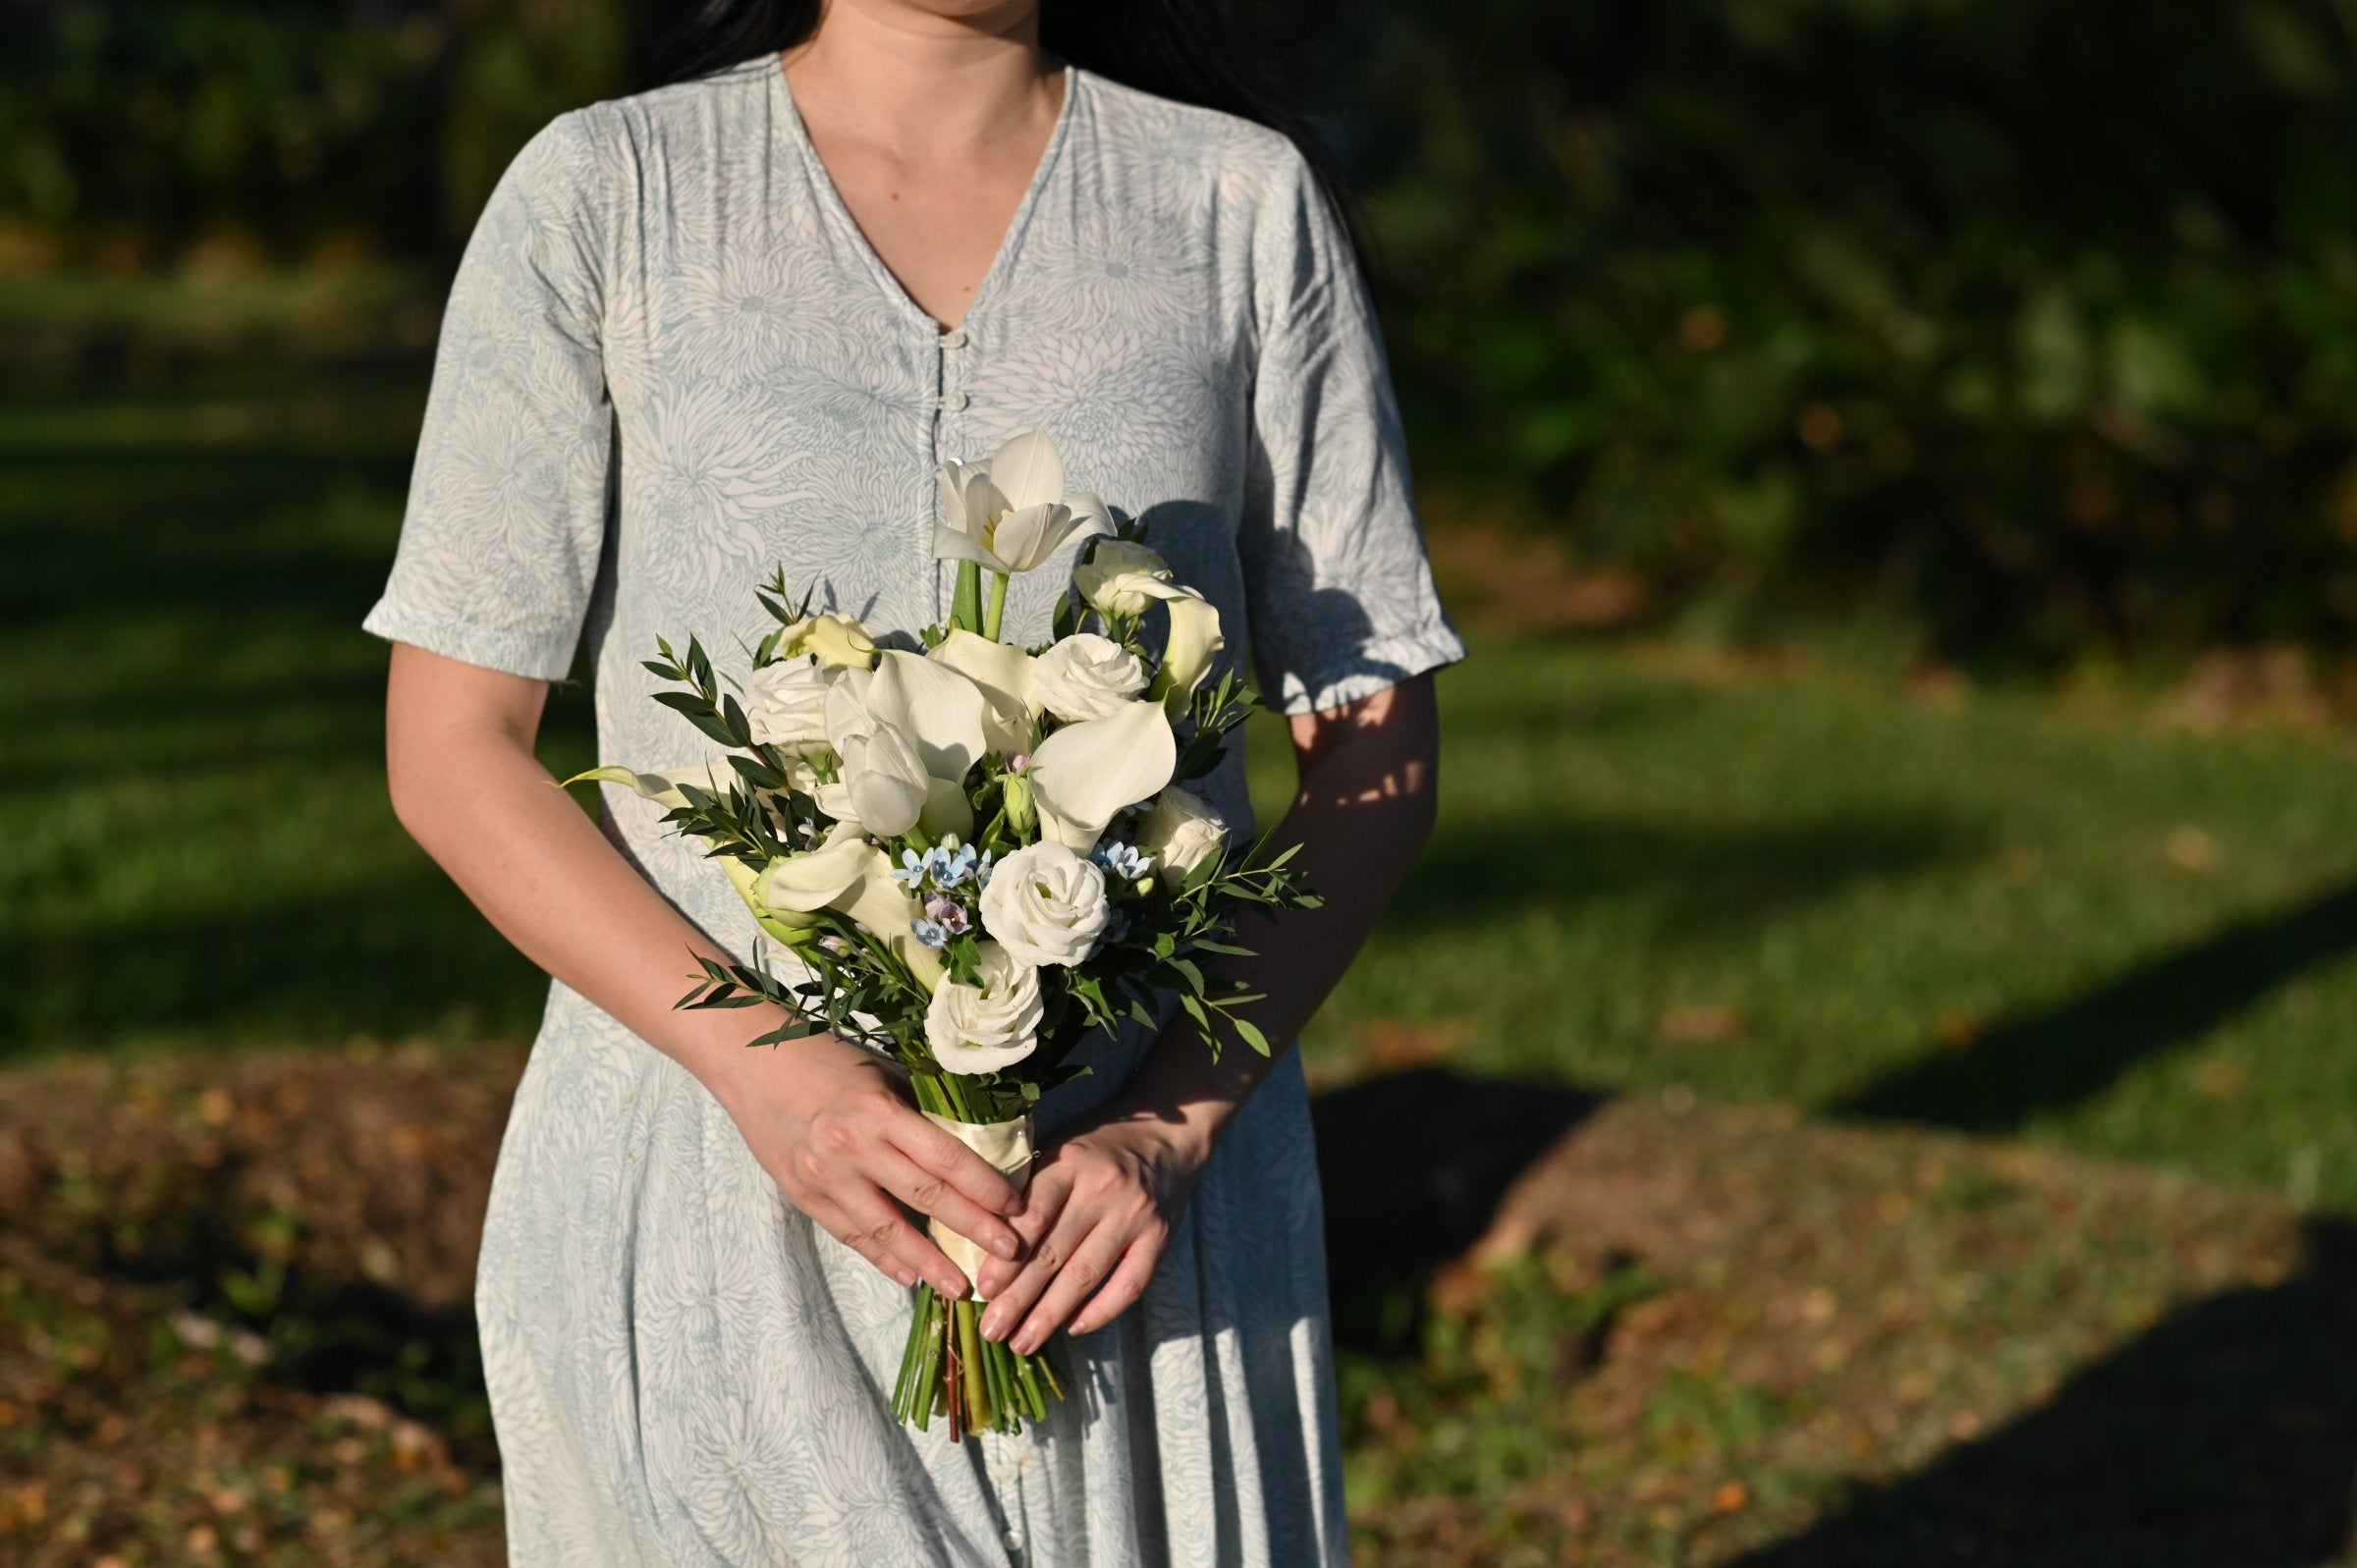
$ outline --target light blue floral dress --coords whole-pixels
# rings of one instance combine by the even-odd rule
[[[1060,442],[1071,482],[1151,522],[1153,543],[1209,598],[1287,712],[1334,706],[1461,657],[1423,554],[1383,350],[1351,254],[1294,148],[1275,133],[1071,69],[1051,141],[964,322],[946,333],[904,295],[856,229],[808,142],[773,54],[692,81],[560,114],[506,169],[469,242],[448,304],[397,558],[367,630],[489,668],[556,680],[584,646],[595,688],[600,759],[654,770],[710,754],[686,722],[650,701],[654,637],[697,632],[724,657],[766,624],[750,588],[778,563],[822,605],[905,630],[946,617],[952,574],[930,558],[935,465],[1042,427]],[[960,1445],[902,1431],[885,1409],[907,1313],[905,1293],[787,1205],[701,1083],[578,995],[556,983],[498,1156],[476,1302],[517,1564],[685,1565],[1309,1565],[1346,1561],[1317,1177],[1297,1055],[1255,1095],[1216,1152],[1143,1303],[1105,1331],[1061,1344],[1069,1398],[1040,1430]],[[658,825],[659,807],[608,789],[607,834],[702,930],[746,954],[755,932],[725,877]],[[1133,1033],[1042,1108],[1048,1134],[1119,1088],[1146,1043]],[[1016,580],[1008,634],[1042,641],[1069,560]],[[1231,763],[1207,791],[1235,824],[1249,819],[1240,767]]]

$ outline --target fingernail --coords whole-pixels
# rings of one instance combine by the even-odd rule
[[[1033,1333],[1026,1333],[1014,1343],[1014,1349],[1020,1354],[1027,1356],[1036,1353],[1044,1336]]]
[[[1013,1260],[1016,1255],[1017,1247],[1013,1237],[999,1237],[990,1244],[990,1250],[1001,1259]]]
[[[934,1288],[945,1297],[954,1300],[962,1298],[965,1288],[965,1281],[961,1275],[948,1274],[934,1281]]]
[[[1003,1320],[994,1312],[986,1311],[980,1323],[979,1330],[983,1338],[994,1341],[1002,1337],[1004,1329]]]

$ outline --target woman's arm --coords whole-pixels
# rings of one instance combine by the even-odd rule
[[[1002,1256],[1014,1256],[1018,1240],[1003,1217],[1022,1203],[1005,1177],[907,1105],[891,1071],[872,1054],[824,1034],[769,1052],[748,1051],[744,1042],[785,1020],[782,1009],[675,1010],[673,1003],[692,983],[693,956],[729,957],[653,888],[554,783],[533,752],[548,684],[395,643],[388,690],[388,779],[396,816],[498,929],[533,961],[686,1068],[713,1094],[790,1201],[895,1280],[911,1285],[920,1274],[952,1298],[965,1293],[964,1276],[890,1200],[898,1198]]]
[[[1022,1264],[988,1262],[981,1271],[980,1291],[991,1303],[981,1331],[1029,1353],[1069,1318],[1073,1331],[1086,1332],[1118,1316],[1143,1294],[1189,1189],[1225,1126],[1276,1064],[1231,1035],[1215,1063],[1189,1022],[1177,1026],[1149,1052],[1129,1085],[1089,1124],[1059,1142],[1034,1172],[1025,1210],[1013,1221],[1031,1252]],[[1426,674],[1344,707],[1291,720],[1300,789],[1275,839],[1301,845],[1295,864],[1324,904],[1240,933],[1258,956],[1231,961],[1219,973],[1266,996],[1244,1011],[1270,1041],[1288,1043],[1340,981],[1434,826],[1438,770],[1438,717],[1432,677]]]

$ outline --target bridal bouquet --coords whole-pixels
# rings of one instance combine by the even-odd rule
[[[1043,431],[1013,438],[985,461],[943,465],[935,556],[959,563],[951,623],[897,637],[791,599],[781,570],[757,596],[778,624],[755,646],[742,678],[720,677],[698,639],[681,656],[666,639],[646,669],[683,688],[656,695],[726,750],[715,762],[651,774],[605,766],[578,777],[620,784],[669,807],[664,821],[700,841],[791,961],[725,964],[708,959],[681,1007],[785,1004],[796,1020],[751,1043],[766,1046],[825,1030],[888,1054],[906,1069],[918,1108],[1022,1186],[1032,1156],[1031,1108],[1045,1092],[1089,1069],[1069,1057],[1091,1031],[1161,1022],[1172,998],[1217,1054],[1216,1018],[1264,1054],[1269,1043],[1235,1008],[1260,998],[1206,977],[1202,956],[1249,953],[1234,941],[1240,911],[1316,905],[1281,854],[1238,851],[1218,812],[1183,785],[1211,772],[1254,698],[1233,674],[1209,677],[1224,643],[1217,612],[1092,493],[1066,493],[1062,457]],[[1048,1359],[980,1338],[976,1299],[948,1300],[920,1281],[892,1404],[897,1417],[921,1429],[943,1416],[954,1437],[1041,1418],[1062,1389]],[[999,639],[1008,584],[1078,538],[1085,547],[1045,646],[1019,647]],[[972,1281],[982,1253],[935,1220],[931,1234]]]

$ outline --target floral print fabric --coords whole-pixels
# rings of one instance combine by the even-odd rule
[[[851,221],[805,136],[777,56],[764,55],[692,81],[594,103],[550,121],[505,170],[469,241],[449,299],[397,558],[366,629],[481,666],[555,680],[585,657],[597,699],[598,755],[650,770],[703,759],[697,732],[650,699],[653,638],[697,628],[719,654],[765,628],[749,589],[777,564],[818,603],[904,632],[945,617],[954,574],[931,558],[935,466],[1035,426],[1054,433],[1073,480],[1151,523],[1153,544],[1221,609],[1233,658],[1247,645],[1268,697],[1293,714],[1347,702],[1462,656],[1427,569],[1379,335],[1346,243],[1293,147],[1275,133],[1071,69],[1049,146],[967,317],[946,333],[903,293]],[[1346,1561],[1316,1170],[1298,1058],[1289,1056],[1242,1111],[1210,1162],[1146,1299],[1113,1326],[1063,1346],[1069,1398],[1038,1430],[958,1445],[899,1429],[885,1407],[905,1325],[906,1294],[788,1206],[697,1080],[569,988],[555,983],[500,1152],[478,1273],[477,1312],[505,1474],[512,1560],[549,1564],[1284,1565]],[[660,807],[609,788],[605,832],[702,930],[746,956],[757,933],[727,880],[659,825]],[[1116,1092],[1148,1043],[1136,1029],[1091,1050],[1095,1072],[1052,1094],[1039,1118],[1045,1136]],[[1015,580],[1008,636],[1043,640],[1069,559]],[[1233,823],[1249,822],[1239,761],[1203,785]]]

